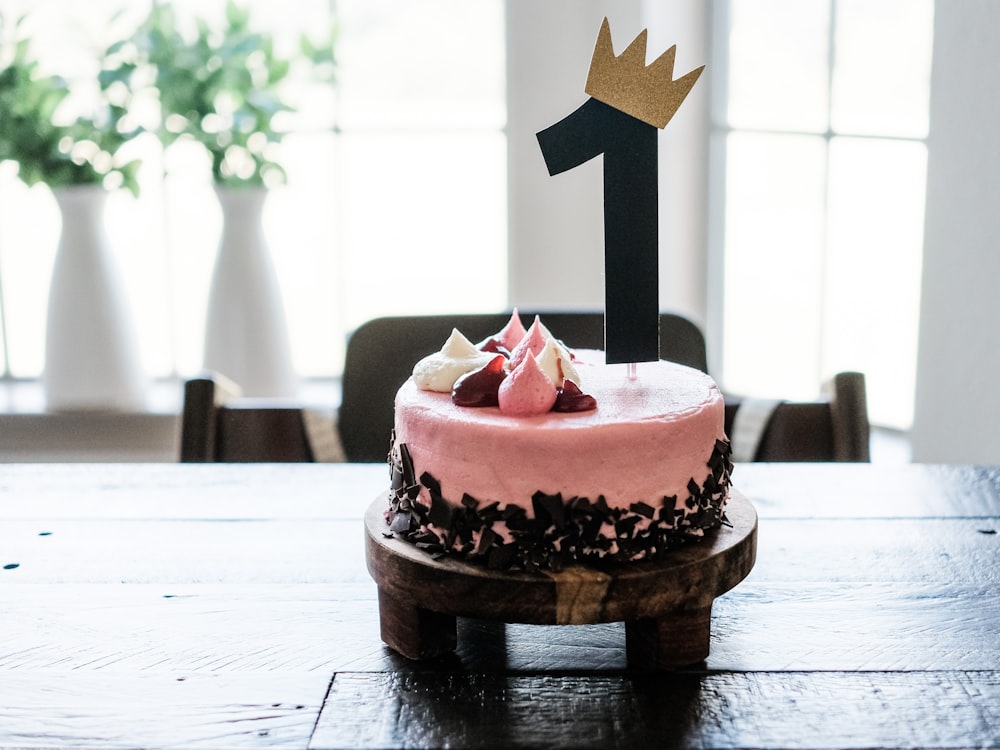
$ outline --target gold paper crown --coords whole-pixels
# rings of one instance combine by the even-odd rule
[[[588,95],[657,128],[664,128],[689,93],[705,66],[700,66],[677,80],[673,80],[676,45],[671,47],[646,68],[645,63],[647,30],[643,30],[618,58],[614,55],[608,19],[604,18],[593,55],[585,90]]]

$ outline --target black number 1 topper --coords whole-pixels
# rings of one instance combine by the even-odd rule
[[[550,175],[567,171],[603,153],[605,256],[605,346],[607,363],[634,363],[659,359],[657,137],[657,129],[665,127],[693,87],[704,65],[673,81],[676,46],[670,48],[647,67],[645,63],[647,33],[644,29],[619,57],[614,56],[608,18],[603,19],[584,91],[592,97],[570,115],[536,135]]]

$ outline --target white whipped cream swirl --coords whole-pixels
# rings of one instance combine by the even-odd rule
[[[446,393],[450,393],[457,379],[467,373],[478,369],[489,363],[496,355],[492,353],[480,351],[458,329],[454,329],[440,351],[427,356],[416,363],[412,374],[415,385],[422,390]]]

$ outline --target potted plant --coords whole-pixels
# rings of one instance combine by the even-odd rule
[[[132,409],[140,406],[145,396],[136,340],[123,289],[107,245],[103,223],[103,209],[108,189],[123,188],[138,195],[137,160],[127,158],[125,147],[136,132],[126,128],[126,110],[100,97],[91,112],[71,118],[65,109],[71,88],[61,76],[43,75],[39,61],[33,57],[24,16],[13,24],[13,34],[0,47],[0,159],[16,162],[20,179],[30,186],[44,182],[51,190],[61,212],[62,224],[52,275],[47,309],[44,384],[49,409]]]
[[[124,86],[136,97],[144,89],[154,91],[160,107],[156,128],[165,149],[182,140],[198,142],[210,157],[212,179],[223,213],[223,228],[213,276],[206,319],[204,367],[221,372],[240,384],[247,395],[292,396],[296,388],[280,291],[262,231],[261,215],[268,188],[284,183],[286,175],[275,153],[284,133],[278,125],[279,116],[295,111],[283,94],[283,86],[298,65],[305,66],[313,80],[333,81],[333,33],[320,45],[303,36],[295,53],[281,54],[272,34],[254,28],[249,10],[228,0],[222,25],[216,28],[204,18],[195,18],[184,27],[171,4],[156,3],[131,37],[108,48],[108,59],[116,62],[100,72],[101,87]]]
[[[9,160],[18,163],[18,176],[29,186],[42,182],[53,189],[78,185],[97,185],[109,188],[123,187],[138,196],[137,173],[139,162],[124,155],[122,149],[138,132],[137,128],[127,128],[128,116],[125,108],[101,97],[90,112],[69,120],[62,110],[70,91],[68,81],[57,75],[43,75],[39,61],[32,56],[30,39],[24,31],[28,20],[23,16],[15,21],[11,40],[0,39],[0,141],[0,161]],[[5,25],[0,17],[0,30]]]

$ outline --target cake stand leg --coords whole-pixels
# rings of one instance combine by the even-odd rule
[[[644,619],[626,622],[626,650],[628,667],[641,670],[670,669],[696,664],[708,657],[710,646],[711,604],[703,608],[676,610],[655,619]]]
[[[454,651],[457,643],[456,617],[433,612],[399,601],[379,587],[378,594],[381,634],[382,641],[405,657],[416,660],[430,658]]]

